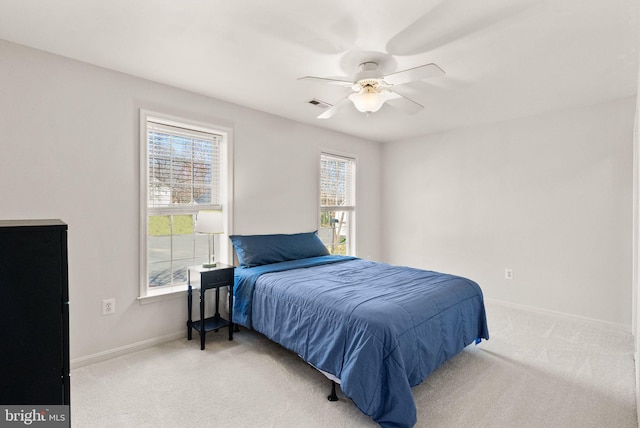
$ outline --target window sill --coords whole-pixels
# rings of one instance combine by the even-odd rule
[[[170,287],[166,289],[149,291],[146,296],[141,296],[137,298],[140,304],[143,305],[155,303],[163,301],[171,300],[179,298],[186,298],[188,286],[183,284],[182,286],[178,286]]]

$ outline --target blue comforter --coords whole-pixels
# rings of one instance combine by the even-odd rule
[[[234,321],[263,333],[272,340],[297,353],[310,364],[339,378],[342,390],[362,411],[384,427],[410,427],[416,423],[416,409],[410,389],[424,380],[428,374],[473,342],[489,338],[482,293],[478,285],[467,279],[451,275],[339,256],[323,256],[250,268],[236,268]]]

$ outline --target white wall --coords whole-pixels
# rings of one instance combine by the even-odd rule
[[[383,212],[385,227],[383,258],[388,262],[464,275],[479,282],[487,298],[590,318],[631,327],[632,262],[632,139],[635,97],[596,106],[557,112],[485,126],[460,130],[384,145]],[[504,268],[513,268],[514,280],[504,279]]]
[[[635,344],[635,351],[636,389],[637,407],[638,423],[640,426],[640,341],[638,336],[640,332],[640,317],[638,312],[640,309],[640,293],[639,289],[640,283],[640,97],[637,97],[636,104],[633,151],[634,168],[633,185],[633,270],[632,326]],[[640,71],[638,77],[638,88],[640,88]]]
[[[142,108],[233,127],[235,140],[234,233],[295,232],[317,228],[317,159],[321,147],[358,156],[359,256],[461,274],[477,280],[490,298],[578,315],[631,326],[632,136],[635,98],[616,102],[382,145],[297,123],[243,107],[0,41],[0,122],[2,155],[0,163],[0,218],[60,218],[69,223],[71,318],[71,358],[78,359],[142,342],[184,333],[186,306],[182,298],[145,305],[138,304],[138,108]],[[101,299],[116,297],[117,313],[109,317],[100,315]],[[515,278],[509,282],[503,278],[505,267],[514,269]],[[379,233],[385,229],[385,246]]]
[[[71,358],[76,361],[110,351],[186,333],[186,302],[184,297],[143,305],[138,304],[139,188],[139,151],[138,110],[142,108],[233,128],[235,141],[235,233],[297,232],[315,230],[318,220],[318,173],[320,148],[334,148],[358,156],[358,201],[360,210],[358,247],[361,255],[376,259],[381,257],[380,206],[381,145],[290,121],[271,115],[9,43],[0,40],[0,119],[1,141],[0,194],[2,198],[0,218],[59,218],[69,223],[69,251]],[[101,316],[101,299],[116,297],[116,315]]]

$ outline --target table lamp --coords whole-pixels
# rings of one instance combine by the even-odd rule
[[[201,265],[205,268],[210,268],[217,267],[214,258],[213,250],[212,252],[214,235],[224,233],[224,229],[222,213],[221,211],[216,211],[204,210],[198,212],[196,216],[195,228],[195,232],[211,235],[210,239],[208,240],[209,248],[209,257],[208,262]]]

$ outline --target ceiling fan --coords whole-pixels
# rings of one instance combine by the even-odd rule
[[[368,115],[379,110],[386,102],[410,114],[415,113],[425,107],[420,104],[391,89],[392,87],[415,81],[441,76],[446,73],[438,66],[432,63],[384,75],[378,69],[378,63],[374,61],[368,61],[360,64],[355,81],[309,76],[302,77],[297,80],[314,80],[342,86],[350,87],[354,92],[320,114],[317,118],[324,119],[329,118],[336,114],[345,104],[352,102],[357,110]]]

